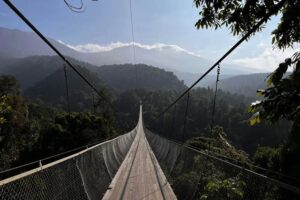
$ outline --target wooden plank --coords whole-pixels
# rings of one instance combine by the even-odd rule
[[[126,199],[135,200],[139,199],[160,200],[165,200],[163,199],[172,200],[177,199],[162,170],[149,145],[144,133],[142,119],[140,112],[140,117],[139,122],[137,128],[137,133],[133,143],[126,157],[117,173],[112,182],[109,189],[105,194],[103,198],[105,200]]]

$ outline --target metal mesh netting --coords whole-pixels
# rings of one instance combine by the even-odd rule
[[[211,200],[234,199],[238,200],[242,199],[257,200],[265,199],[268,200],[291,199],[300,199],[300,190],[297,188],[267,177],[249,170],[226,161],[212,156],[205,153],[180,144],[159,136],[147,130],[145,130],[146,137],[151,147],[178,199],[192,199]]]
[[[45,165],[43,170],[34,169],[38,171],[11,181],[8,179],[0,182],[0,199],[11,200],[38,200],[42,199],[57,200],[61,199],[62,200],[70,199],[75,200],[87,199],[92,200],[102,198],[108,187],[111,181],[125,157],[131,145],[136,134],[136,129],[128,133],[107,142],[99,144],[56,164]]]

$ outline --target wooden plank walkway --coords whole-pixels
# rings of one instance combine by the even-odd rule
[[[176,197],[166,178],[155,157],[149,145],[144,133],[142,115],[142,108],[140,108],[140,114],[139,121],[137,127],[137,133],[132,145],[127,155],[114,178],[103,198],[105,200],[116,200],[120,199],[137,200],[145,199],[154,200],[172,200],[176,199]]]

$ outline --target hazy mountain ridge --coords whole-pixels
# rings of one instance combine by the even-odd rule
[[[1,74],[7,74],[12,75],[16,77],[20,84],[22,89],[26,89],[33,86],[39,81],[40,81],[51,74],[55,71],[59,69],[59,67],[62,67],[62,62],[57,58],[59,57],[49,57],[50,59],[49,60],[47,56],[31,56],[33,57],[28,57],[20,59],[12,59],[10,62],[0,69]]]
[[[30,88],[25,91],[25,95],[31,99],[37,99],[54,105],[63,109],[67,109],[67,102],[66,83],[64,77],[64,69],[62,68],[56,71],[42,80],[38,82],[34,86]],[[68,80],[68,84],[70,104],[72,111],[80,111],[84,110],[88,108],[92,109],[93,101],[93,92],[91,88],[72,70],[68,69],[67,72]],[[94,73],[91,73],[87,68],[77,66],[77,70],[87,78],[90,82],[94,84],[99,91],[104,90],[102,82]]]
[[[1,58],[0,72],[5,73],[9,73],[15,75],[25,89],[31,87],[36,83],[60,68],[63,63],[58,57],[53,57],[48,61],[40,61],[34,57],[26,58],[23,68],[17,67],[18,71],[12,66],[18,64],[11,61],[13,59],[7,59],[6,55],[19,58],[32,55],[54,55],[54,52],[41,41],[34,33],[8,29],[4,28],[0,28],[0,34],[3,48],[0,51],[0,60]],[[133,75],[136,71],[131,68],[127,70],[121,69],[125,66],[130,67],[124,63],[132,63],[132,50],[130,46],[120,47],[109,51],[94,53],[83,53],[70,48],[64,44],[53,39],[49,39],[55,46],[67,56],[73,57],[77,59],[76,61],[72,59],[74,63],[83,66],[96,73],[103,79],[105,85],[112,88],[117,91],[124,91],[126,83],[122,84],[123,81],[127,82],[131,79],[136,79]],[[136,46],[136,63],[144,63],[171,71],[188,86],[198,79],[201,75],[212,63],[211,61],[183,52],[170,48],[163,48],[159,50],[155,49],[146,49]],[[245,73],[245,71],[237,71],[238,67],[236,69],[223,63],[222,68],[221,81],[219,85],[220,89],[234,93],[242,94],[252,98],[255,94],[257,89],[261,88],[265,88],[264,80],[267,74],[252,74],[237,76],[233,74]],[[207,87],[214,87],[215,77],[212,72],[200,82],[198,86]],[[152,89],[156,88],[169,87],[174,90],[172,84],[157,86],[152,85]],[[128,86],[135,89],[138,86],[133,86],[133,80]],[[182,88],[173,77],[176,87]],[[115,68],[109,69],[109,66],[120,66],[118,70]],[[157,76],[154,69],[150,76]],[[125,77],[119,76],[124,72],[128,73]],[[54,67],[47,69],[48,63]],[[115,74],[119,70],[123,72],[120,74]],[[188,71],[199,71],[197,74]],[[98,67],[103,65],[106,65],[101,69]],[[151,88],[148,82],[147,89]],[[110,81],[110,78],[114,79],[116,81]],[[107,74],[102,77],[101,74]],[[23,48],[28,46],[31,48]],[[36,73],[28,73],[32,71]],[[24,62],[22,59],[20,62]]]
[[[213,63],[213,62],[202,57],[190,54],[184,51],[179,51],[177,48],[167,47],[156,49],[152,48],[143,48],[137,45],[135,48],[136,52],[136,63],[141,63],[165,69],[169,71],[177,72],[188,72],[188,74],[182,75],[182,73],[177,73],[178,78],[185,81],[186,84],[190,83],[194,76],[195,75],[186,76],[191,73],[202,73],[208,69]],[[5,57],[7,56],[19,58],[38,55],[55,55],[53,51],[39,38],[34,33],[8,29],[4,28],[0,28],[1,47],[0,55]],[[97,66],[108,65],[132,63],[132,46],[125,46],[113,49],[110,51],[91,53],[85,53],[77,51],[60,42],[49,38],[50,42],[65,55]],[[248,70],[234,65],[222,64],[225,74],[231,74],[235,75],[248,73]]]
[[[182,90],[186,87],[183,82],[178,80],[178,79],[173,73],[152,66],[148,66],[143,64],[139,64],[135,66],[130,64],[118,65],[112,65],[99,67],[75,60],[74,58],[69,60],[78,68],[84,68],[104,83],[102,84],[116,92],[121,92],[127,90],[135,89],[162,90]],[[10,59],[7,65],[3,65],[0,69],[0,73],[14,75],[20,83],[21,87],[24,91],[33,87],[39,87],[38,84],[54,74],[64,81],[63,62],[58,56],[33,56],[29,57],[16,59]],[[57,71],[61,71],[59,75]],[[68,71],[72,71],[70,68]],[[46,86],[44,89],[47,90]]]
[[[169,72],[152,66],[148,66],[144,64],[139,64],[135,65],[129,64],[125,64],[121,65],[109,65],[101,66],[97,71],[98,76],[110,87],[120,92],[130,89],[134,89],[161,90],[174,90],[181,91],[186,87],[183,82],[184,81],[179,81],[177,77],[175,76],[173,72]]]
[[[4,74],[8,74],[12,75],[16,77],[20,84],[22,89],[25,90],[34,86],[38,82],[42,80],[56,71],[63,68],[63,61],[59,57],[55,56],[32,56],[28,57],[15,59],[11,59],[0,67],[0,73]],[[72,59],[75,64],[80,65],[91,68],[91,66],[87,64],[82,62],[76,61]]]
[[[267,87],[266,80],[267,76],[270,74],[266,73],[256,73],[254,74],[240,75],[228,78],[222,79],[220,80],[219,85],[219,89],[233,93],[241,94],[245,96],[253,98],[256,97],[257,91],[259,89],[264,89]],[[213,87],[213,85],[210,86]]]

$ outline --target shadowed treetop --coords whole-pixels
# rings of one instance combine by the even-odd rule
[[[277,27],[272,32],[273,37],[272,39],[272,43],[279,48],[282,49],[293,46],[293,44],[300,41],[300,0],[243,0],[234,0],[230,1],[220,0],[194,0],[196,7],[200,9],[200,18],[195,25],[198,29],[203,28],[213,27],[217,29],[223,26],[229,27],[233,35],[243,35],[262,19],[272,11],[275,15],[281,15],[281,19]],[[263,28],[261,28],[256,31],[259,31]]]

